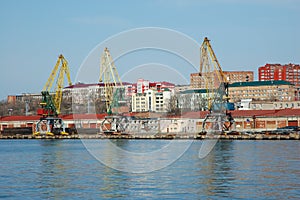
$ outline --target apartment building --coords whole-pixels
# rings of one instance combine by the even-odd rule
[[[167,104],[173,93],[172,91],[168,89],[164,89],[164,91],[158,91],[154,89],[149,89],[143,93],[137,93],[132,95],[132,112],[149,112],[147,111],[154,112],[167,112]]]
[[[260,81],[280,80],[284,80],[289,82],[295,85],[296,86],[300,86],[300,65],[296,64],[290,64],[292,63],[283,65],[279,64],[267,64],[264,66],[259,67],[258,72],[258,77]]]
[[[254,72],[252,71],[223,71],[224,74],[229,83],[242,82],[250,82],[254,80]],[[205,83],[203,79],[200,75],[200,73],[193,73],[191,74],[190,75],[190,84],[191,88],[205,88]],[[214,71],[215,72],[203,74],[203,76],[208,77],[209,81],[210,80],[217,85],[214,86],[217,87],[219,86],[218,76],[217,78],[217,73]]]
[[[280,65],[282,64],[267,64],[264,66],[259,67],[258,72],[258,77],[260,81],[279,80],[284,80],[289,82],[295,85],[295,96],[296,100],[300,100],[300,65],[298,64],[293,64],[289,63],[291,64]]]

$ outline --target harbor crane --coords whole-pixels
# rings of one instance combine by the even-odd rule
[[[100,73],[100,77],[99,82],[103,82],[104,83],[105,93],[105,98],[107,114],[111,115],[113,111],[112,108],[117,108],[118,102],[118,96],[115,96],[118,94],[119,90],[123,88],[123,85],[111,55],[108,49],[109,48],[105,48],[103,53],[101,57]]]
[[[200,48],[201,57],[200,55],[200,72],[199,74],[202,78],[204,85],[207,91],[207,109],[209,112],[205,118],[202,127],[203,131],[210,132],[221,132],[229,130],[232,125],[234,121],[231,115],[230,110],[234,110],[234,104],[229,102],[228,92],[228,88],[229,82],[224,74],[210,43],[210,41],[206,36]]]
[[[107,134],[119,134],[125,132],[124,122],[126,121],[126,117],[121,116],[118,109],[121,103],[124,103],[124,93],[125,93],[123,85],[112,57],[108,48],[105,48],[103,52],[101,57],[100,72],[100,77],[99,82],[104,84],[104,88],[106,108],[107,115],[103,121],[100,130],[100,132]]]
[[[45,134],[48,135],[53,135],[59,133],[64,135],[66,134],[64,125],[62,119],[57,116],[61,113],[62,92],[64,85],[65,74],[68,81],[69,86],[73,85],[72,84],[70,76],[70,72],[67,61],[63,55],[59,55],[58,59],[41,93],[42,95],[42,99],[40,103],[41,108],[37,110],[38,115],[41,115],[40,121],[37,123],[35,135]],[[52,86],[56,78],[56,84],[53,92],[51,95]]]

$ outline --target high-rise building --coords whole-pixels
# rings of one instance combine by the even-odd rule
[[[294,90],[295,95],[295,99],[299,100],[300,98],[300,65],[298,64],[293,64],[289,63],[291,64],[280,65],[282,64],[267,64],[264,66],[259,67],[258,72],[258,79],[261,81],[265,81],[282,80],[287,81],[294,85],[295,85],[295,92]]]
[[[296,64],[290,64],[292,63],[284,65],[278,64],[267,64],[264,66],[259,67],[258,72],[258,77],[260,81],[265,81],[280,80],[284,80],[289,82],[295,85],[296,86],[300,87],[300,65]]]

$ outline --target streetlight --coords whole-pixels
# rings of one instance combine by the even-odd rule
[[[29,113],[29,107],[30,109],[29,105],[29,101],[27,98],[25,101],[25,115],[28,116],[29,115],[28,111]]]
[[[8,112],[11,117],[13,109],[11,108],[10,109],[9,107]]]

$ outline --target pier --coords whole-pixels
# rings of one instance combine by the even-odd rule
[[[46,135],[38,135],[40,136],[19,134],[13,135],[0,135],[0,139],[147,139],[152,140],[159,139],[168,140],[177,139],[200,140],[209,139],[232,140],[300,140],[300,134],[297,132],[292,132],[290,133],[276,133],[278,134],[270,133],[256,133],[246,134],[242,133],[236,134],[225,134],[210,136],[206,135],[194,134],[140,134],[118,134],[120,135],[114,134],[109,135],[101,134],[84,134],[62,135],[56,135],[52,136]]]

